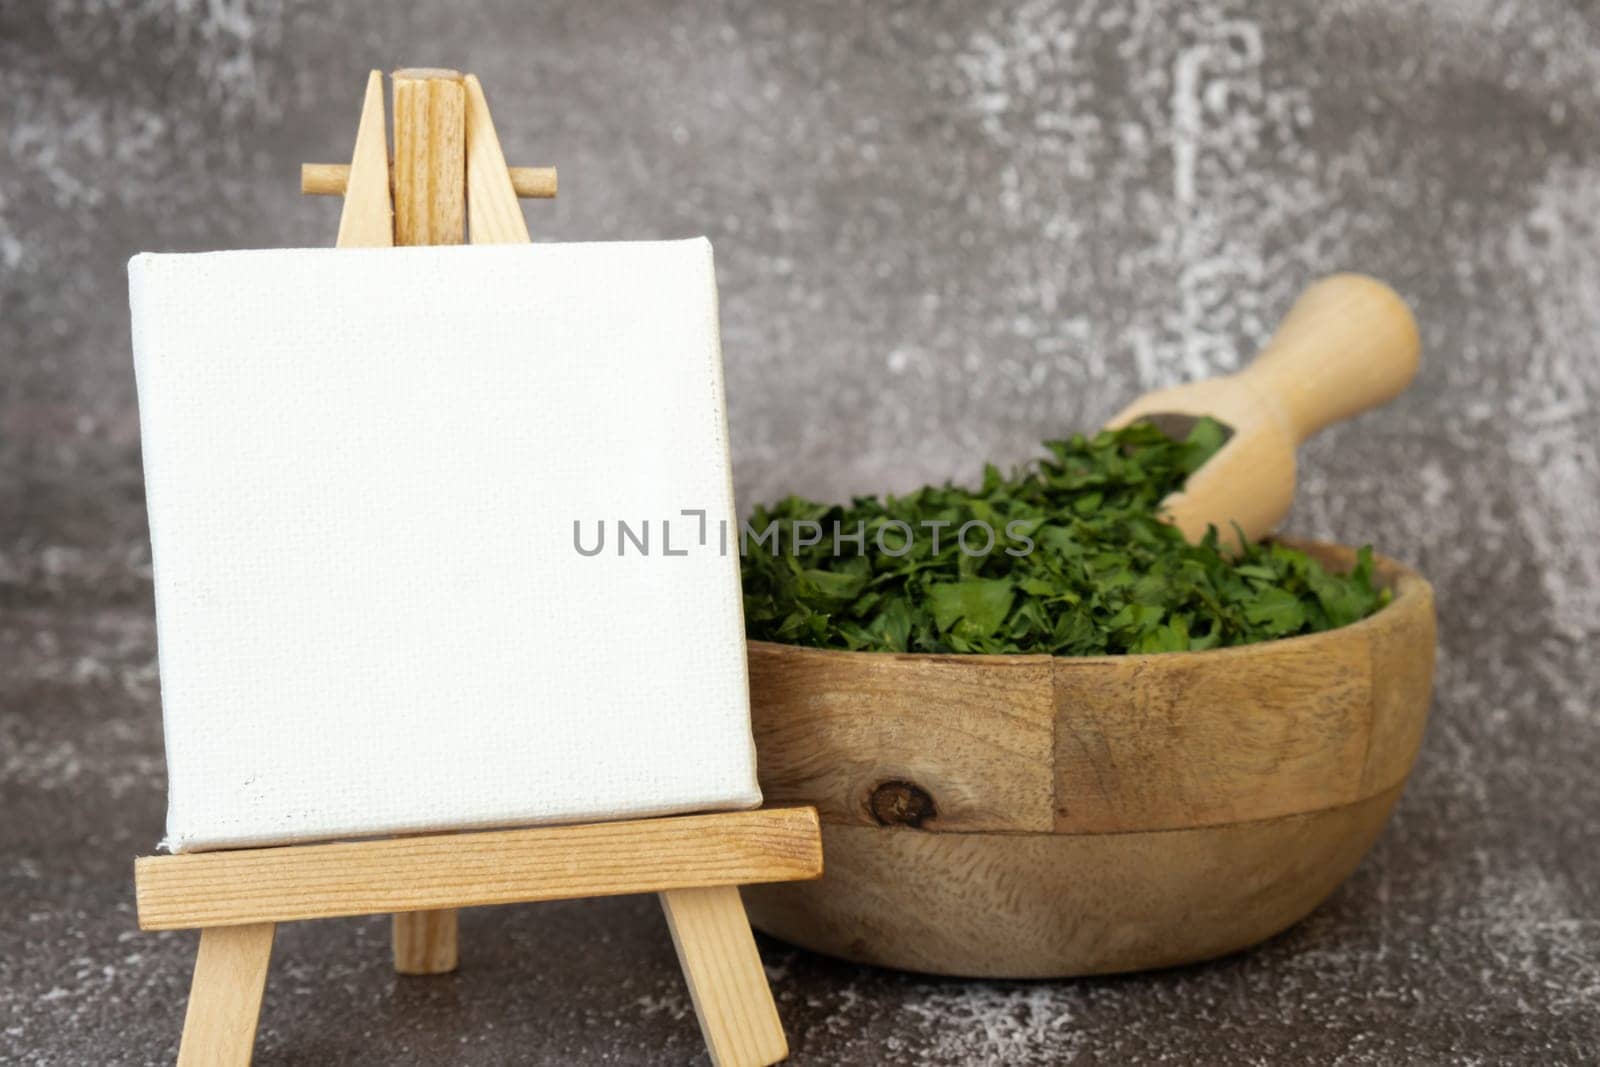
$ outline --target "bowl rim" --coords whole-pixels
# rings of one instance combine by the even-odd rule
[[[1048,660],[1065,666],[1158,661],[1165,666],[1187,657],[1206,657],[1213,660],[1230,655],[1248,655],[1266,648],[1278,648],[1336,638],[1343,639],[1363,636],[1390,621],[1402,605],[1408,608],[1425,598],[1432,599],[1432,584],[1410,565],[1373,551],[1374,575],[1395,594],[1389,603],[1367,617],[1347,625],[1313,633],[1214,649],[1147,653],[1128,653],[1076,656],[1045,653],[925,653],[832,649],[762,640],[747,640],[747,646],[786,655],[807,654],[826,656],[876,657],[882,660],[910,660],[928,662],[997,663]],[[1263,539],[1263,543],[1277,543],[1305,552],[1323,563],[1346,567],[1354,561],[1358,549],[1336,542],[1274,535]]]

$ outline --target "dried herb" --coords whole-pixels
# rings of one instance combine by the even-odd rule
[[[770,507],[757,507],[745,527],[743,586],[748,635],[753,639],[837,649],[942,653],[1045,653],[1073,655],[1210,649],[1320,631],[1352,623],[1387,603],[1391,594],[1373,583],[1371,549],[1363,547],[1351,574],[1334,575],[1302,552],[1277,544],[1253,545],[1234,558],[1221,554],[1215,529],[1197,546],[1157,519],[1158,504],[1221,446],[1227,431],[1213,420],[1202,419],[1181,442],[1145,424],[1045,444],[1049,454],[1006,475],[990,464],[978,488],[927,487],[903,496],[856,498],[849,506],[825,505],[792,496]]]

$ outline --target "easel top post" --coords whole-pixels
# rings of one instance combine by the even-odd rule
[[[467,237],[475,244],[524,243],[530,240],[518,197],[552,199],[557,193],[557,171],[550,167],[509,167],[503,155],[480,81],[473,75],[440,68],[406,68],[393,73],[395,156],[391,167],[385,128],[382,72],[370,72],[351,164],[302,163],[301,191],[311,195],[344,195],[337,247],[383,247],[420,244],[460,244],[465,221]]]
[[[462,75],[457,71],[431,68],[407,68],[391,75],[394,136],[394,236],[396,245],[447,245],[463,243],[466,212],[466,96]]]

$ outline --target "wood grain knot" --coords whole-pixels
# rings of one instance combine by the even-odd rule
[[[937,817],[936,806],[932,797],[924,790],[913,783],[901,780],[889,780],[878,785],[869,798],[868,808],[879,825],[919,827],[927,820]]]

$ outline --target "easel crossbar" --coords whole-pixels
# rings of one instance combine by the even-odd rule
[[[144,930],[185,929],[576,898],[810,879],[822,876],[822,859],[817,812],[806,807],[577,825],[355,841],[139,858],[134,865],[139,925]]]

